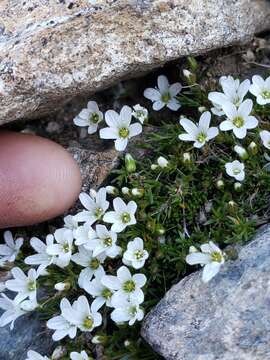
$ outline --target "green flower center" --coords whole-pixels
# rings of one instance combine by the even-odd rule
[[[95,270],[98,269],[99,265],[100,267],[100,262],[97,258],[93,258],[90,260],[90,264],[89,264],[91,269]]]
[[[212,251],[211,256],[212,261],[221,263],[223,259],[222,254],[219,252],[213,252]]]
[[[125,212],[124,212],[121,217],[122,222],[125,223],[125,224],[130,222],[131,218],[129,213]]]
[[[142,250],[136,250],[134,253],[135,258],[138,260],[142,259],[144,255],[144,251]]]
[[[101,207],[97,207],[99,208],[96,208],[94,214],[96,218],[100,218],[101,217],[103,213],[103,209]]]
[[[171,100],[171,96],[170,93],[164,93],[161,97],[162,102],[166,104]]]
[[[95,112],[93,112],[90,116],[90,121],[95,124],[98,123],[98,122],[100,118],[99,119],[99,114]]]
[[[64,252],[67,253],[70,251],[70,247],[68,242],[65,242],[62,247]]]
[[[87,329],[91,329],[92,328],[94,323],[92,318],[91,316],[87,316],[84,320],[83,322],[83,326]]]
[[[106,238],[103,240],[104,246],[108,247],[112,246],[112,240],[109,236],[108,238]]]
[[[135,289],[136,285],[134,281],[133,280],[130,280],[126,281],[123,285],[123,290],[128,293],[133,292]]]
[[[140,110],[137,110],[135,113],[136,118],[140,118],[145,116],[145,115],[144,111]]]
[[[28,291],[32,291],[36,290],[36,282],[32,280],[33,281],[29,281],[27,285],[27,287]]]
[[[237,128],[241,128],[244,124],[244,119],[240,116],[238,116],[233,119],[233,123]]]
[[[136,306],[131,306],[129,309],[129,313],[132,317],[133,316],[136,314],[137,310]]]
[[[102,292],[102,297],[106,299],[107,300],[111,298],[112,294],[112,292],[107,288],[105,288]]]
[[[240,169],[234,169],[233,172],[234,175],[238,175],[241,171]]]
[[[264,99],[270,99],[270,91],[266,90],[262,92],[261,95]]]
[[[199,135],[198,133],[197,140],[198,142],[202,143],[206,141],[207,137],[208,136],[204,133],[202,131]]]
[[[238,97],[240,96],[236,96],[233,102],[235,106],[236,104],[237,108],[240,104],[241,102],[241,99]]]
[[[129,130],[126,128],[123,128],[119,129],[119,136],[122,138],[127,138],[129,134]]]

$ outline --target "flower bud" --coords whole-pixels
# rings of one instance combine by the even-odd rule
[[[53,352],[52,356],[52,360],[60,360],[66,353],[66,348],[63,346],[57,346]]]
[[[234,188],[236,191],[240,191],[242,187],[242,184],[239,182],[235,182],[234,184]]]
[[[235,208],[237,204],[232,200],[228,202],[229,207],[231,208]]]
[[[254,155],[257,154],[258,150],[257,145],[256,143],[252,141],[249,145],[248,148],[249,152]]]
[[[248,154],[246,150],[242,146],[236,145],[234,146],[234,150],[239,156],[242,160],[246,160],[248,158]]]
[[[89,194],[92,199],[95,199],[97,194],[97,193],[94,189],[90,189]]]
[[[133,188],[131,191],[131,192],[133,196],[142,197],[144,194],[144,189],[142,188]]]
[[[128,189],[130,188],[125,187],[124,186],[121,190],[124,195],[128,195],[130,190]]]
[[[199,112],[202,113],[206,111],[207,111],[206,107],[202,106],[201,105],[198,109]]]
[[[107,194],[116,195],[118,194],[118,189],[116,187],[112,186],[106,186],[106,192]]]
[[[186,79],[188,84],[191,85],[195,83],[196,81],[196,75],[188,70],[186,69],[184,69],[183,72],[183,74]]]
[[[185,152],[184,154],[183,152],[183,162],[186,163],[190,163],[191,161],[191,156],[189,152]]]
[[[125,156],[125,167],[127,171],[127,172],[132,173],[136,171],[136,163],[134,159],[131,155],[132,154],[127,153]]]
[[[132,344],[131,343],[129,340],[125,340],[124,342],[124,346],[127,347],[128,347]]]
[[[105,344],[107,341],[107,336],[101,335],[96,335],[91,339],[93,340],[91,340],[93,344]]]
[[[198,252],[198,249],[194,246],[190,246],[189,249],[189,254]]]
[[[224,181],[220,179],[218,181],[217,179],[216,186],[218,189],[223,189],[224,187]]]
[[[168,160],[161,156],[157,159],[157,161],[158,165],[162,168],[163,168],[167,167],[169,162],[168,161]]]
[[[156,170],[158,167],[158,165],[156,164],[152,164],[151,166],[151,170]]]
[[[54,287],[55,289],[56,290],[60,292],[65,291],[63,290],[68,290],[70,287],[70,283],[66,282],[67,283],[61,282],[57,283],[56,283]]]
[[[166,231],[164,227],[160,224],[157,224],[156,227],[155,232],[159,235],[164,235]]]

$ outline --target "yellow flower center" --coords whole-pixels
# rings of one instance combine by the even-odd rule
[[[107,247],[108,247],[112,246],[112,240],[109,236],[107,239],[106,237],[103,241],[104,245]]]
[[[29,281],[27,287],[29,292],[30,291],[34,291],[36,289],[36,285],[35,281]]]
[[[129,293],[134,291],[136,286],[133,280],[130,280],[126,281],[123,285],[123,289],[124,291]]]
[[[121,217],[122,222],[126,224],[126,223],[130,222],[131,218],[129,213],[125,212],[124,212]]]
[[[264,99],[270,99],[270,91],[266,90],[262,92],[261,95]]]
[[[102,297],[106,299],[107,300],[111,298],[112,294],[112,292],[108,289],[107,288],[103,290],[102,293]]]
[[[238,128],[239,128],[243,127],[244,123],[244,119],[240,116],[238,116],[233,119],[233,124]]]
[[[87,329],[91,329],[93,326],[94,322],[91,316],[87,316],[84,320],[83,322],[83,326]]]
[[[164,93],[161,97],[162,102],[166,104],[171,100],[171,96],[170,93]]]
[[[99,114],[95,112],[93,112],[90,116],[90,121],[95,124],[98,123],[99,119]]]
[[[212,251],[211,256],[212,261],[221,263],[223,259],[222,254],[219,252],[213,252]]]
[[[98,269],[99,265],[100,265],[100,261],[96,258],[92,258],[94,259],[91,259],[90,264],[89,264],[91,269],[95,270]]]
[[[142,250],[136,250],[134,253],[135,258],[138,260],[142,259],[144,255],[144,251]]]
[[[70,247],[68,242],[65,242],[62,247],[64,252],[67,253],[70,251]]]
[[[129,130],[126,128],[123,128],[119,129],[119,135],[120,137],[125,139],[126,138],[127,138],[129,134]]]
[[[100,218],[103,213],[103,209],[99,207],[97,209],[96,207],[94,214],[96,218]]]
[[[197,141],[201,143],[205,142],[206,138],[207,140],[207,135],[205,133],[201,132],[202,133],[198,134],[197,139]]]

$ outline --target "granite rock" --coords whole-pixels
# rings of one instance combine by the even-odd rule
[[[266,30],[269,26],[270,6],[267,0],[205,0],[201,1],[169,0],[80,0],[76,1],[66,0],[61,1],[43,0],[28,1],[22,0],[5,0],[0,2],[0,124],[23,118],[34,118],[55,110],[72,97],[81,94],[90,94],[110,86],[121,79],[133,77],[186,55],[205,53],[210,50],[236,44],[241,44],[250,40],[256,32]]]
[[[151,346],[167,360],[263,360],[270,359],[270,224],[259,230],[257,234],[251,242],[241,248],[238,259],[225,264],[220,273],[212,280],[208,284],[204,284],[201,279],[201,270],[186,277],[173,287],[160,302],[148,315],[144,321],[142,335]]]

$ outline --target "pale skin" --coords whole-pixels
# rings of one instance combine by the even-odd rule
[[[5,131],[0,131],[0,228],[30,225],[51,219],[61,214],[72,206],[78,197],[81,187],[81,177],[79,168],[72,156],[63,148],[59,145],[46,139],[36,136],[31,135]]]

